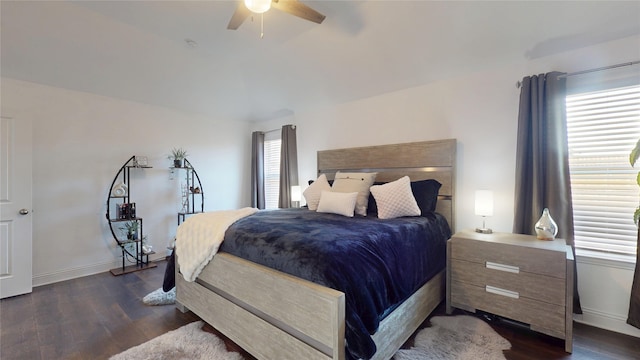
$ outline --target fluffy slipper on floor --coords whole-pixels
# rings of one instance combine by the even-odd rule
[[[176,298],[176,289],[175,287],[168,292],[164,292],[162,288],[160,288],[150,293],[143,298],[143,303],[147,305],[162,305],[175,304]]]

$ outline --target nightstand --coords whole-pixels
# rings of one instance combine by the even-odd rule
[[[479,310],[528,324],[532,330],[560,338],[565,340],[565,351],[572,353],[573,270],[573,257],[571,249],[561,238],[550,241],[539,240],[534,236],[505,233],[482,234],[471,230],[457,232],[447,243],[447,286],[446,299],[447,313],[451,313],[454,307],[473,312]]]

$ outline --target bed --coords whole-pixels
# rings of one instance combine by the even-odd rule
[[[350,357],[345,353],[346,297],[344,293],[224,252],[219,252],[202,271],[194,282],[186,282],[181,274],[176,274],[177,306],[182,311],[191,310],[200,317],[258,359],[346,359]],[[435,179],[441,183],[436,211],[444,217],[453,232],[453,207],[456,140],[442,140],[320,151],[317,155],[318,175],[324,174],[332,180],[337,171],[377,172],[376,182],[389,182],[406,175],[413,181]],[[444,268],[435,273],[429,280],[390,312],[377,325],[377,330],[371,337],[377,350],[371,359],[389,359],[444,298]]]

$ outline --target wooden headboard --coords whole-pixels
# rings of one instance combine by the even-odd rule
[[[373,146],[317,151],[317,163],[318,175],[325,173],[328,179],[333,179],[337,171],[354,171],[377,172],[376,182],[387,182],[395,180],[405,175],[409,176],[412,181],[431,179],[439,181],[442,185],[439,192],[437,211],[446,217],[453,232],[455,233],[454,212],[455,164],[456,156],[456,139],[440,140]]]

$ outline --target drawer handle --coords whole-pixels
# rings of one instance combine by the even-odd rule
[[[519,267],[497,263],[487,261],[485,266],[489,269],[497,270],[502,271],[513,273],[519,273]]]
[[[485,287],[485,291],[491,293],[516,299],[519,299],[519,293],[514,291],[507,290],[487,285]]]

